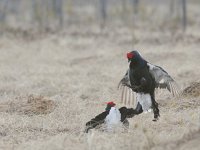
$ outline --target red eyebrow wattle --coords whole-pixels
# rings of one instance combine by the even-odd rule
[[[127,57],[128,59],[132,59],[134,55],[132,54],[134,53],[127,53]]]

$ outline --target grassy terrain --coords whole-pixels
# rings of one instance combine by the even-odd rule
[[[7,16],[7,25],[1,24],[0,31],[0,149],[5,150],[15,149],[52,150],[56,149],[61,150],[65,149],[68,150],[98,150],[102,149],[117,150],[130,150],[134,149],[149,150],[163,150],[167,149],[196,150],[200,150],[200,84],[192,82],[200,82],[200,59],[200,31],[199,27],[200,23],[199,2],[194,0],[188,4],[188,26],[186,32],[183,32],[181,28],[181,18],[176,16],[170,17],[168,5],[156,5],[152,2],[147,9],[144,1],[140,6],[140,12],[138,16],[132,16],[131,6],[127,6],[127,10],[121,14],[121,5],[113,7],[109,12],[109,16],[105,28],[101,28],[96,24],[101,22],[95,17],[95,8],[89,5],[80,8],[79,6],[75,7],[71,16],[65,16],[66,21],[75,20],[65,24],[66,28],[61,31],[40,28],[41,32],[37,33],[35,29],[26,24],[23,20],[31,19],[28,17],[21,17],[21,21],[15,18]],[[147,61],[164,68],[178,83],[182,90],[186,88],[183,95],[177,99],[171,96],[168,91],[159,91],[156,95],[156,99],[159,104],[160,112],[161,117],[158,122],[153,122],[153,113],[143,114],[130,119],[130,128],[128,132],[105,133],[98,130],[94,130],[88,134],[83,133],[86,122],[104,110],[106,101],[112,101],[116,102],[118,107],[123,106],[119,103],[120,99],[120,92],[117,88],[118,83],[128,68],[128,63],[126,57],[126,53],[136,48]],[[27,16],[28,12],[24,13],[28,7],[24,6],[23,15]],[[49,26],[54,25],[49,22]]]
[[[4,34],[0,39],[0,115],[0,149],[74,149],[128,149],[200,149],[199,139],[200,105],[199,97],[187,96],[182,96],[177,100],[170,95],[167,91],[158,93],[157,100],[159,104],[161,116],[159,122],[152,122],[153,117],[153,113],[143,114],[130,119],[130,128],[128,132],[106,133],[96,130],[86,135],[83,133],[85,122],[104,110],[105,102],[113,100],[117,103],[120,98],[117,88],[117,84],[125,72],[128,66],[126,58],[126,53],[134,48],[140,51],[144,58],[154,64],[162,66],[168,73],[174,77],[182,88],[189,86],[191,82],[195,82],[199,80],[200,72],[199,60],[200,52],[199,50],[200,32],[195,26],[187,31],[186,33],[178,32],[174,34],[157,30],[154,31],[141,28],[138,28],[133,31],[125,27],[107,27],[102,31],[95,25],[88,28],[81,28],[79,29],[72,27],[64,32],[56,34],[45,34],[39,37],[17,37]]]

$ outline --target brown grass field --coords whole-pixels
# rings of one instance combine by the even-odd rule
[[[200,82],[200,33],[199,24],[194,24],[184,33],[180,30],[176,31],[137,27],[133,30],[132,28],[122,26],[109,26],[102,30],[97,25],[91,25],[87,27],[78,27],[70,26],[65,31],[54,34],[42,33],[40,37],[26,35],[22,36],[14,36],[8,33],[0,37],[0,149],[5,150],[15,149],[36,150],[103,150],[131,150],[135,149],[142,150],[170,150],[174,149],[181,150],[200,150],[200,87],[197,83],[193,86],[193,82]],[[157,101],[159,105],[161,117],[158,122],[153,122],[153,113],[143,114],[130,119],[130,128],[128,132],[122,132],[108,133],[95,130],[88,134],[83,133],[84,127],[86,122],[104,110],[105,102],[112,100],[118,103],[118,108],[123,105],[119,104],[120,94],[116,86],[128,67],[128,63],[126,59],[126,52],[133,50],[137,49],[143,56],[147,60],[152,63],[163,67],[178,83],[183,90],[187,87],[182,96],[177,99],[172,97],[167,91],[157,93]]]

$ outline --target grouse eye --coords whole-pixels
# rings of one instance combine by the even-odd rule
[[[132,54],[134,53],[127,53],[127,57],[128,59],[132,59],[134,55]]]

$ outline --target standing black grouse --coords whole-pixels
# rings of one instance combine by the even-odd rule
[[[133,51],[128,53],[127,54],[127,58],[130,63],[129,68],[124,76],[119,83],[119,88],[122,88],[122,102],[126,104],[128,103],[130,104],[134,92],[136,93],[136,97],[137,105],[135,111],[134,111],[136,115],[141,113],[144,111],[148,111],[152,108],[153,109],[154,117],[153,121],[156,121],[160,115],[159,113],[158,104],[155,100],[155,93],[154,93],[156,88],[166,88],[175,96],[179,95],[179,93],[176,82],[174,80],[165,70],[158,66],[153,65],[148,62],[142,58],[138,51]]]

